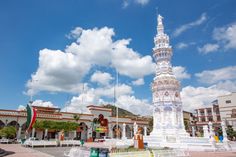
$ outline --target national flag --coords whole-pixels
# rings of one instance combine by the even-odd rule
[[[27,119],[26,126],[27,130],[31,129],[36,120],[36,109],[28,104],[27,107]]]

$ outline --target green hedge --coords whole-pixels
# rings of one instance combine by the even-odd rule
[[[45,120],[39,121],[37,120],[33,126],[33,128],[40,129],[46,129],[53,130],[62,131],[60,130],[68,131],[72,131],[77,129],[79,125],[78,123],[72,122],[65,122],[51,121]]]

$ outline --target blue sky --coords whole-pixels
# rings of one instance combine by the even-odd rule
[[[46,101],[46,105],[54,105],[64,108],[67,103],[66,110],[82,112],[81,110],[86,104],[112,102],[112,89],[115,79],[115,69],[120,72],[119,81],[120,90],[119,97],[119,106],[142,115],[142,108],[147,108],[147,114],[150,110],[151,98],[150,84],[154,75],[152,68],[153,63],[150,59],[154,45],[153,40],[156,33],[156,18],[157,10],[164,18],[165,32],[169,35],[174,54],[172,61],[177,77],[182,82],[182,98],[185,110],[191,110],[196,107],[207,105],[219,96],[236,90],[236,14],[235,10],[236,2],[232,0],[200,0],[196,1],[182,0],[178,1],[164,0],[76,0],[67,0],[15,1],[9,0],[0,2],[0,72],[1,76],[0,85],[0,108],[7,109],[17,109],[19,105],[25,105],[29,99],[29,93],[33,92],[35,100],[39,100],[39,104],[44,105],[40,100]],[[89,52],[87,60],[82,57]],[[113,56],[115,46],[117,55]],[[104,40],[99,37],[104,36]],[[74,53],[77,57],[73,58]]]

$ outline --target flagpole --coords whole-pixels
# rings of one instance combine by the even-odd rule
[[[117,91],[115,96],[116,104],[116,119],[117,131],[117,133],[119,128],[118,125],[118,110],[117,97]],[[118,89],[118,73],[116,70],[116,89]],[[118,135],[117,138],[118,140]]]

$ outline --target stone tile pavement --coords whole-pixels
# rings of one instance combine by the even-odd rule
[[[4,150],[9,152],[9,156],[8,154],[7,157],[52,157],[51,155],[41,152],[40,151],[29,148],[24,147],[19,144],[0,144],[0,148],[4,149]]]
[[[59,157],[63,157],[64,155],[64,151],[69,151],[71,147],[49,147],[43,148],[45,147],[40,147],[32,149],[33,148],[28,148],[24,147],[19,144],[0,144],[0,148],[1,148],[12,153],[12,154],[6,156],[9,157],[52,157],[54,156]],[[227,152],[189,152],[191,157],[236,157],[236,152],[229,151]],[[92,143],[94,144],[89,144],[87,145],[94,146],[98,146],[98,143]]]

